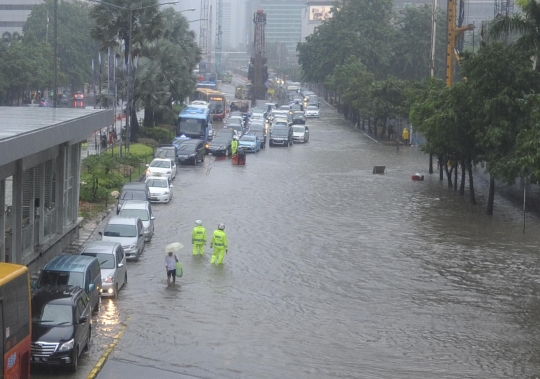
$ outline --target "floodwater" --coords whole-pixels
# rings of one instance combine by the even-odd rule
[[[477,206],[470,206],[468,196],[460,197],[435,175],[427,175],[424,182],[411,181],[411,174],[427,171],[427,159],[417,148],[381,146],[344,123],[336,112],[323,104],[320,120],[309,119],[310,142],[286,148],[268,148],[247,156],[246,167],[232,166],[229,159],[207,157],[203,166],[181,166],[174,182],[174,198],[169,205],[154,205],[156,234],[138,263],[128,263],[129,282],[116,301],[104,300],[95,324],[97,333],[110,337],[127,326],[99,378],[184,378],[534,378],[540,370],[540,284],[538,219],[528,216],[526,234],[522,233],[522,212],[515,206],[497,196],[494,217],[485,216],[486,189],[477,181]],[[225,223],[229,242],[229,252],[222,267],[210,266],[210,248],[203,257],[191,255],[191,231],[197,218],[202,220],[209,236],[221,221]],[[176,254],[184,266],[184,276],[173,286],[166,285],[163,246],[176,240],[187,246]],[[85,360],[97,360],[106,345],[97,342]],[[385,175],[372,175],[373,165],[386,165]]]

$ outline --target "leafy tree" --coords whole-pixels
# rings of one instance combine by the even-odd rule
[[[420,80],[429,76],[431,43],[431,20],[432,14],[430,6],[426,5],[419,7],[407,7],[396,14],[396,28],[392,51],[393,52],[390,63],[390,69],[393,75],[399,78],[409,80]],[[446,56],[446,36],[444,32],[439,31],[437,34],[435,64],[436,76],[440,78],[445,78]],[[445,19],[444,12],[441,11],[438,17],[441,20]]]
[[[498,17],[491,24],[489,30],[489,36],[497,39],[504,38],[511,33],[517,33],[518,36],[514,43],[520,50],[526,51],[533,55],[535,59],[536,70],[540,71],[540,66],[538,63],[540,56],[540,3],[536,0],[522,0],[518,2],[524,12],[519,12],[511,15]]]
[[[98,45],[90,36],[90,32],[93,22],[89,17],[90,6],[85,2],[75,1],[77,2],[61,2],[57,8],[58,20],[58,68],[59,72],[58,81],[60,85],[69,85],[72,91],[82,90],[85,83],[89,83],[92,77],[91,60],[97,51]],[[34,7],[23,28],[25,38],[32,38],[41,43],[48,43],[51,47],[54,42],[53,38],[54,18],[54,0],[46,0],[45,2]],[[51,82],[48,87],[53,87]]]
[[[387,79],[373,82],[369,89],[373,111],[373,116],[376,120],[382,120],[383,134],[386,129],[387,120],[390,118],[396,118],[401,112],[405,99],[405,95],[406,83],[390,75]],[[375,135],[377,134],[377,130],[375,128]]]
[[[520,167],[511,164],[516,152],[516,141],[518,136],[523,129],[530,129],[529,114],[525,112],[522,103],[525,96],[534,94],[540,86],[540,74],[532,69],[529,58],[530,53],[499,43],[483,46],[476,54],[465,54],[462,64],[462,71],[467,80],[470,95],[474,105],[475,127],[479,142],[483,151],[483,158],[487,164],[487,169],[491,179],[487,213],[493,214],[494,179],[500,179],[509,184],[513,184],[521,171]]]

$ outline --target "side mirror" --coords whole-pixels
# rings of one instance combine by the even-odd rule
[[[140,232],[139,237],[142,237],[143,235],[143,233],[141,233]]]
[[[82,324],[88,322],[88,318],[84,316],[81,316],[79,319],[79,324]]]
[[[90,285],[89,283],[88,289],[89,293],[94,291],[95,287],[95,286],[92,282]]]
[[[122,268],[124,266],[123,263],[119,263],[117,266],[118,268]]]
[[[151,220],[155,220],[156,217],[155,216],[151,216],[150,219]]]
[[[149,167],[149,164],[146,164],[146,167]]]
[[[31,288],[33,289],[37,289],[37,282],[35,281],[31,281],[30,284]]]
[[[173,188],[174,187],[173,184],[169,184],[171,185],[168,187]]]
[[[101,236],[103,236],[103,232],[102,233],[101,231],[97,233]]]

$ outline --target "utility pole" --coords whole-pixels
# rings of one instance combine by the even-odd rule
[[[435,73],[435,61],[437,34],[437,27],[438,5],[438,0],[432,0],[432,14],[431,37],[431,43],[430,66],[430,77],[434,79]],[[433,154],[429,154],[429,173],[432,174],[433,172]],[[398,137],[395,139],[399,141]],[[399,143],[398,148],[399,150]]]
[[[215,61],[217,79],[221,79],[221,64],[222,42],[222,28],[223,0],[217,0],[217,8],[216,12],[217,26],[215,53],[216,63]]]
[[[58,0],[54,0],[54,81],[53,88],[54,86],[53,107],[55,108],[57,107],[58,93],[58,86],[57,82],[58,76],[57,72],[58,50],[58,41],[57,37],[58,23]]]

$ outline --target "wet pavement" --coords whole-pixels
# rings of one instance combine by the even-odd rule
[[[233,166],[229,159],[208,157],[202,166],[181,166],[174,182],[174,198],[170,204],[154,206],[156,234],[138,262],[128,264],[129,282],[116,301],[105,299],[94,322],[93,345],[81,360],[78,374],[42,374],[31,378],[84,378],[124,324],[126,328],[98,378],[366,378],[535,378],[540,368],[540,320],[538,247],[540,221],[527,215],[527,233],[522,233],[522,214],[516,206],[497,195],[495,216],[485,216],[486,184],[476,183],[478,206],[470,206],[467,196],[461,198],[434,175],[426,175],[424,182],[411,181],[411,174],[427,169],[427,158],[416,148],[401,148],[379,145],[346,124],[334,110],[323,104],[320,119],[309,119],[310,142],[286,148],[268,148],[247,156],[247,166]],[[223,267],[211,266],[209,245],[204,257],[190,255],[191,231],[197,218],[203,220],[209,237],[219,222],[225,222],[230,248]],[[187,246],[177,254],[184,266],[184,276],[174,285],[167,286],[162,247],[176,240]],[[373,165],[386,165],[385,175],[372,175]],[[98,239],[99,226],[90,239]]]

